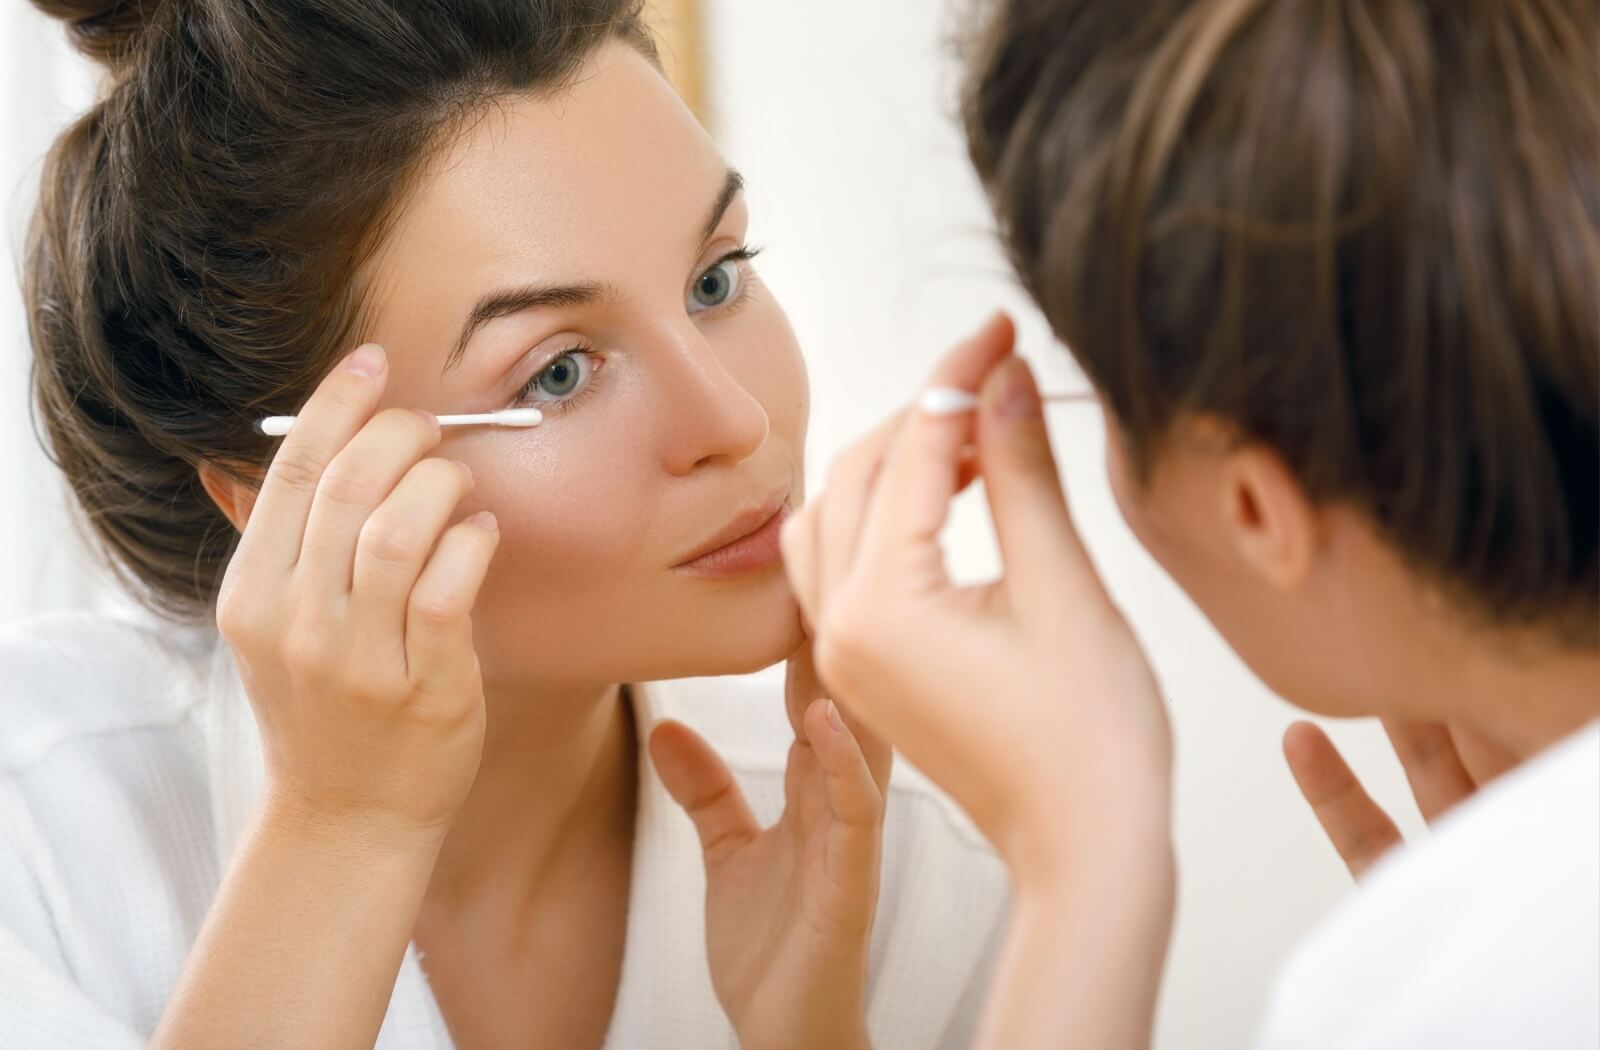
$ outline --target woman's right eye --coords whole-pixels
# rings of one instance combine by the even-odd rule
[[[572,399],[589,383],[596,366],[589,350],[574,349],[563,353],[552,360],[531,378],[517,394],[516,403],[540,405],[558,404]]]

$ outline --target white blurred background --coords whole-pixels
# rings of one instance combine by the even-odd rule
[[[1081,379],[1007,274],[953,117],[958,69],[951,46],[965,0],[707,0],[707,90],[713,125],[730,159],[747,176],[762,273],[786,304],[808,354],[813,386],[810,476],[815,486],[833,455],[915,391],[940,350],[1003,305],[1020,318],[1024,348],[1048,389],[1080,389]],[[1197,611],[1141,550],[1118,518],[1103,472],[1101,424],[1093,407],[1067,406],[1052,410],[1057,450],[1081,528],[1112,590],[1146,643],[1171,702],[1179,746],[1177,789],[1182,898],[1156,1041],[1161,1050],[1233,1050],[1250,1044],[1275,972],[1296,940],[1349,891],[1350,881],[1296,793],[1279,754],[1279,737],[1294,713],[1246,672]],[[63,486],[34,438],[26,389],[30,358],[17,278],[0,289],[0,617],[118,600],[69,528]],[[8,234],[0,250],[14,275],[43,155],[55,133],[94,97],[93,71],[69,52],[61,28],[21,2],[0,9],[0,177]],[[1374,724],[1329,727],[1375,795],[1413,834],[1421,826],[1397,765]],[[979,499],[968,494],[950,527],[949,550],[959,576],[995,573],[998,562]]]

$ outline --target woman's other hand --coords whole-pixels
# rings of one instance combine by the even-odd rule
[[[1351,875],[1358,879],[1403,840],[1393,820],[1373,801],[1320,726],[1303,721],[1291,725],[1282,740],[1285,757],[1301,792]],[[1515,758],[1469,731],[1440,723],[1385,719],[1383,724],[1404,771],[1420,811],[1428,825],[1477,791],[1482,783],[1513,765]]]
[[[704,850],[707,879],[707,947],[713,985],[744,1050],[806,1050],[817,1047],[857,1050],[869,1046],[865,1023],[865,990],[869,944],[878,894],[885,792],[893,759],[889,747],[846,716],[819,691],[808,642],[788,663],[787,705],[795,736],[787,761],[784,814],[773,827],[761,829],[730,769],[703,739],[679,722],[665,722],[651,734],[650,753],[665,786],[694,822]]]
[[[488,513],[452,524],[458,505],[472,490],[471,472],[460,462],[426,456],[441,440],[436,418],[400,408],[375,412],[388,374],[383,350],[370,344],[355,351],[320,384],[273,459],[221,588],[216,622],[233,652],[261,731],[267,772],[266,806],[272,813],[355,837],[439,842],[477,774],[485,723],[484,698],[470,615],[499,534]]]
[[[1075,852],[1063,837],[1087,841],[1135,822],[1165,830],[1172,750],[1164,706],[1141,648],[1105,591],[1075,531],[1062,490],[1031,373],[1011,352],[1015,333],[1001,317],[952,352],[937,368],[931,385],[982,391],[978,412],[939,417],[916,409],[897,417],[836,460],[824,491],[787,524],[782,541],[788,570],[814,633],[821,676],[840,704],[885,737],[962,803],[1023,879]],[[952,498],[974,472],[984,480],[1004,563],[1002,578],[981,586],[955,586],[948,576],[939,537]],[[963,454],[975,442],[976,461]]]
[[[933,385],[981,393],[976,414],[938,415],[914,408],[844,454],[834,466],[825,490],[785,527],[783,546],[787,569],[814,632],[821,679],[841,706],[888,740],[960,802],[1007,859],[1018,893],[979,1037],[982,1048],[1147,1047],[1176,894],[1170,823],[1171,741],[1166,712],[1145,655],[1105,590],[1075,532],[1050,447],[1037,390],[1026,366],[1012,355],[1014,329],[1001,317],[949,354],[933,375]],[[982,586],[955,586],[938,540],[954,496],[973,475],[983,478],[1004,564],[1002,578]]]

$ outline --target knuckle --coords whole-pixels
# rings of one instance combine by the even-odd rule
[[[474,486],[473,476],[468,466],[462,462],[441,457],[429,457],[420,461],[413,469],[431,488],[438,488],[453,494],[457,500]]]
[[[408,564],[417,560],[422,552],[424,541],[420,531],[413,526],[386,518],[374,516],[363,525],[358,542],[359,549],[374,561],[387,564]]]
[[[270,471],[281,483],[290,488],[300,490],[309,490],[315,488],[321,479],[326,467],[313,453],[286,447],[274,458]]]
[[[290,627],[283,638],[281,654],[284,666],[293,674],[299,677],[320,677],[331,673],[335,659],[335,647],[332,643],[331,633],[318,626],[302,622]]]
[[[818,676],[825,682],[839,683],[849,680],[856,658],[852,642],[847,634],[841,634],[837,629],[837,621],[830,615],[819,625],[813,643],[813,657]]]
[[[318,411],[330,416],[345,417],[355,417],[370,411],[366,390],[359,379],[346,373],[341,368],[331,377],[334,381],[326,382],[314,392],[303,413],[313,405],[317,406]]]
[[[438,436],[438,428],[416,412],[400,408],[387,408],[378,413],[370,425],[383,430],[408,439],[417,444],[429,443]]]
[[[259,613],[238,598],[225,598],[218,602],[215,612],[215,623],[221,636],[234,645],[250,645],[258,641],[262,635],[262,627]]]
[[[344,461],[336,459],[323,475],[319,491],[326,499],[344,506],[358,508],[368,506],[372,497],[372,485],[359,470],[353,468]]]
[[[414,593],[409,604],[409,615],[413,621],[426,628],[441,629],[454,625],[464,614],[459,601],[454,594],[429,592],[420,594]]]
[[[481,685],[470,685],[451,696],[448,702],[440,702],[441,698],[429,692],[413,696],[406,710],[407,717],[416,725],[426,730],[449,734],[471,724],[481,716],[471,703],[463,702],[464,698],[476,696],[481,689]]]

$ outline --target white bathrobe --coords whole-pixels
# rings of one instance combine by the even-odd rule
[[[0,626],[0,1048],[141,1048],[158,1021],[263,784],[259,735],[227,645],[209,628],[177,629],[141,615],[65,612]],[[968,1045],[1003,925],[1008,886],[1002,865],[953,805],[912,770],[900,765],[889,788],[882,889],[871,954],[868,1023],[877,1050],[955,1050]],[[608,1050],[734,1048],[737,1042],[713,994],[704,951],[704,872],[694,827],[664,791],[643,750],[624,966],[608,1038]],[[652,683],[634,692],[640,736],[662,717],[680,718],[705,735],[733,767],[760,819],[770,823],[781,810],[784,766],[791,733],[783,708],[780,676]],[[406,951],[377,1045],[382,1050],[450,1050],[452,1042],[413,945]]]

